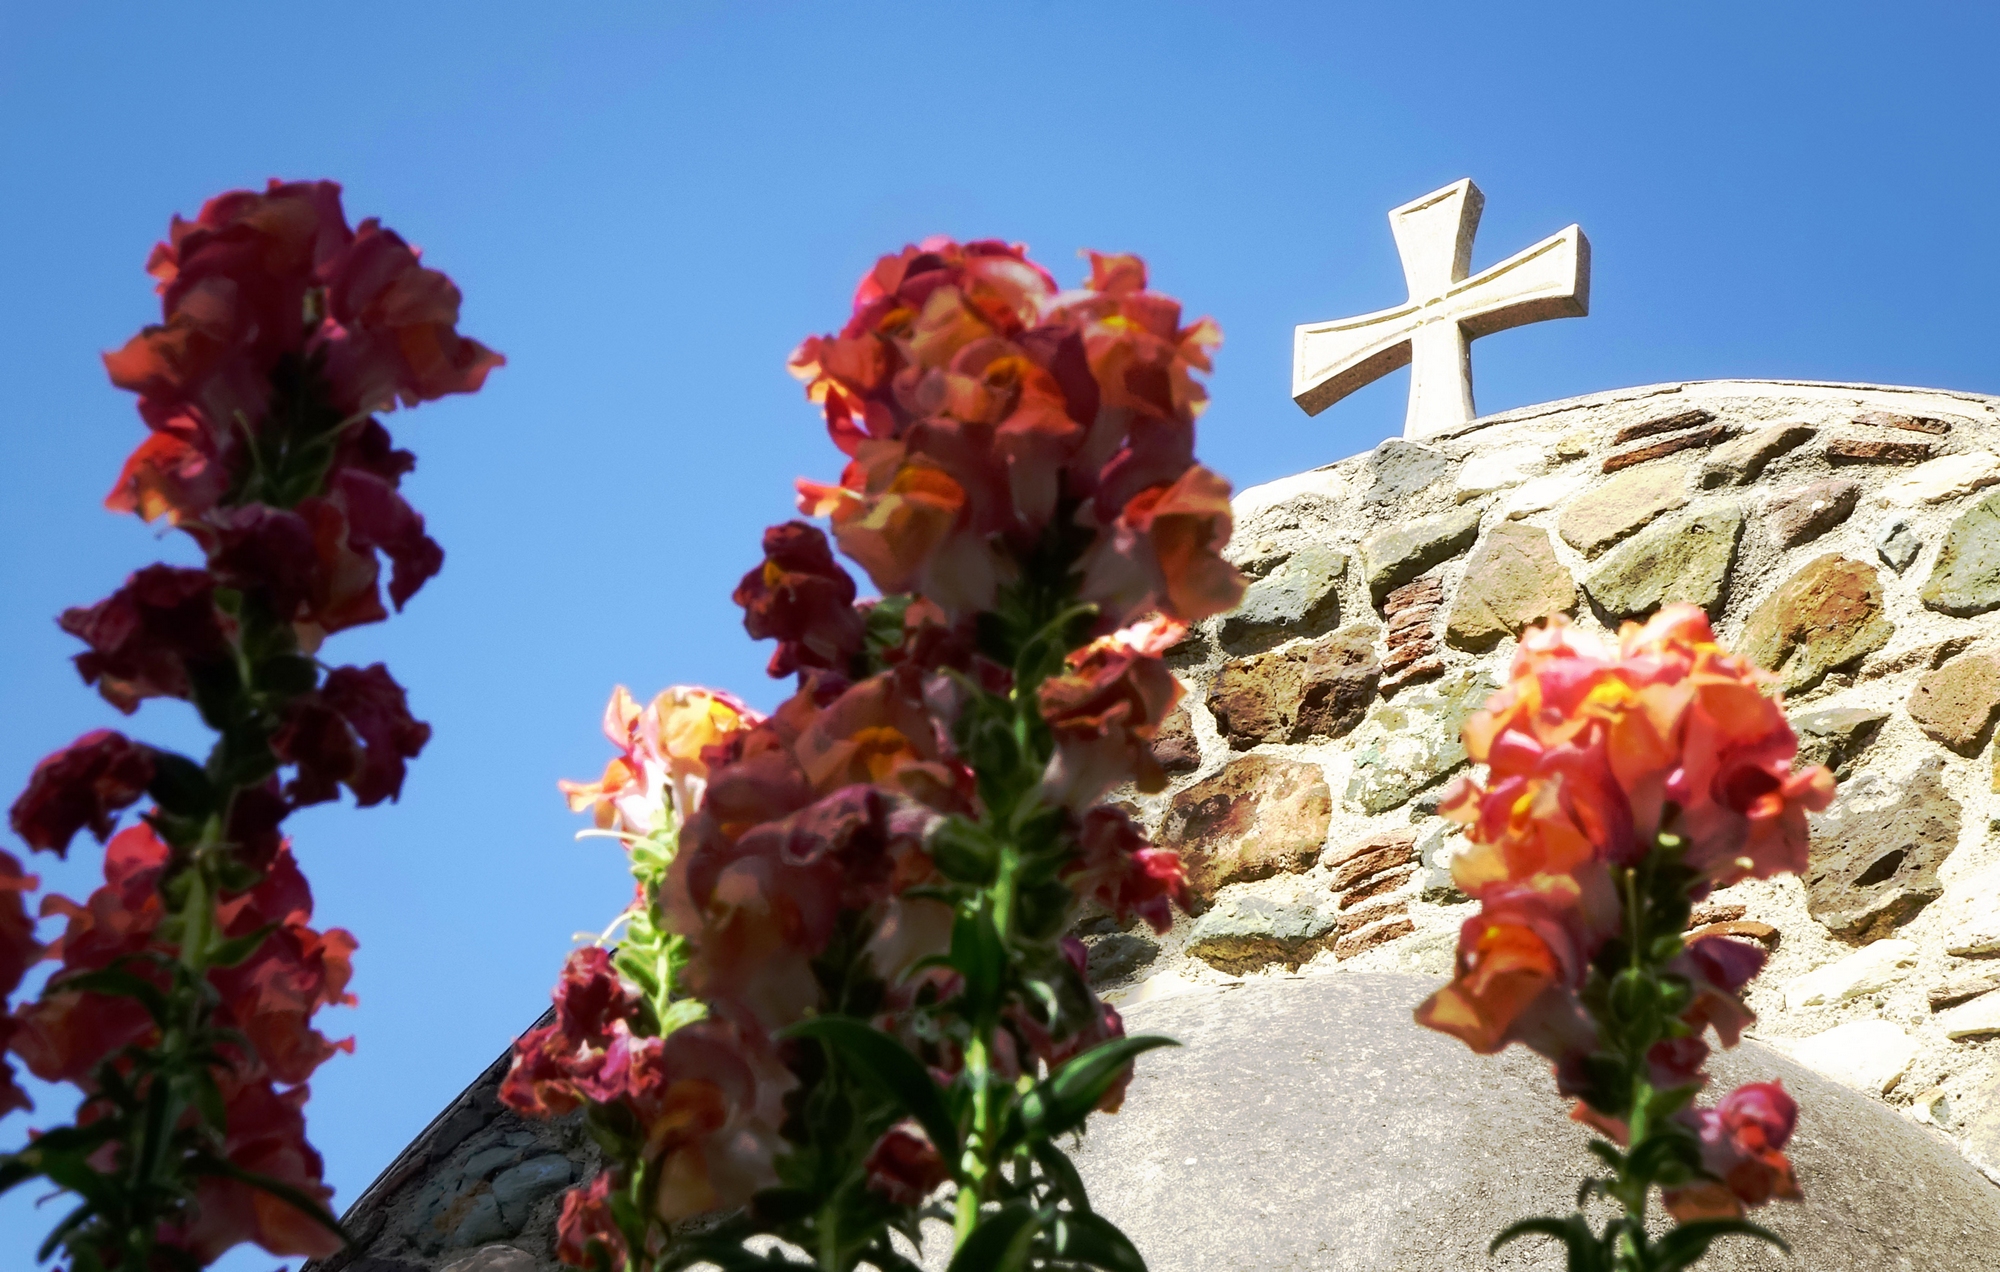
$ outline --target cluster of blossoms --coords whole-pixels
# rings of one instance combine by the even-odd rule
[[[862,281],[842,332],[805,341],[791,362],[848,462],[839,483],[800,482],[801,511],[830,519],[834,540],[804,521],[774,526],[735,593],[751,636],[778,642],[768,670],[798,686],[767,718],[708,690],[671,689],[642,711],[620,688],[605,721],[618,755],[600,782],[563,788],[631,851],[639,887],[616,950],[577,950],[557,986],[555,1021],[521,1039],[503,1099],[530,1115],[584,1108],[611,1165],[565,1200],[558,1251],[572,1265],[639,1272],[712,1258],[740,1266],[744,1236],[775,1234],[830,1268],[905,1266],[887,1234],[912,1231],[925,1202],[950,1182],[960,1249],[1017,1250],[1034,1260],[1123,1267],[1131,1246],[1092,1212],[1053,1137],[1119,1105],[1133,1055],[1161,1040],[1132,1039],[1084,981],[1082,945],[1066,935],[1086,904],[1165,928],[1183,887],[1179,862],[1102,797],[1124,781],[1157,790],[1163,779],[1148,746],[1181,690],[1161,659],[1193,622],[1235,606],[1244,585],[1219,554],[1231,530],[1228,484],[1193,461],[1194,422],[1218,331],[1149,289],[1138,259],[1093,255],[1087,285],[1066,293],[1016,245],[933,240],[880,260]],[[740,1217],[698,1240],[668,1241],[673,1221],[736,1206]],[[880,598],[861,600],[833,545],[866,571]]]
[[[328,634],[388,617],[382,592],[398,610],[441,566],[443,553],[398,489],[415,457],[395,447],[376,413],[478,388],[501,356],[456,333],[459,291],[374,219],[350,228],[335,183],[272,183],[264,193],[237,191],[210,200],[192,222],[177,218],[147,264],[162,298],[163,318],[104,359],[114,384],[136,393],[148,434],[126,463],[106,505],[186,532],[205,555],[202,568],[147,565],[104,601],[64,612],[59,625],[87,647],[74,661],[85,682],[126,715],[149,697],[187,700],[219,738],[203,763],[100,729],[42,760],[10,812],[11,827],[33,849],[63,854],[81,829],[106,842],[103,885],[81,903],[50,894],[40,912],[67,925],[44,950],[22,902],[36,881],[0,852],[0,987],[11,996],[34,960],[56,964],[40,993],[0,1018],[0,1043],[40,1079],[71,1083],[83,1093],[74,1126],[41,1132],[0,1166],[7,1186],[41,1175],[81,1198],[54,1238],[77,1268],[200,1267],[245,1240],[278,1254],[328,1254],[339,1247],[318,1155],[305,1138],[306,1080],[349,1041],[331,1042],[311,1024],[319,1007],[349,1002],[351,935],[311,927],[312,897],[280,826],[292,810],[350,792],[360,807],[394,799],[429,734],[384,666],[324,668],[315,656]],[[0,1059],[0,1110],[30,1107]],[[150,798],[138,822],[116,831],[121,812]]]
[[[1691,1103],[1706,1082],[1707,1030],[1732,1047],[1753,1017],[1740,996],[1766,958],[1760,947],[1718,935],[1683,940],[1692,902],[1741,880],[1804,870],[1807,860],[1807,812],[1827,807],[1834,781],[1824,767],[1792,772],[1797,742],[1764,673],[1721,648],[1700,609],[1673,604],[1643,625],[1627,624],[1611,650],[1556,618],[1523,636],[1510,681],[1464,728],[1469,755],[1489,769],[1484,784],[1461,778],[1439,810],[1464,825],[1468,846],[1453,860],[1454,881],[1481,906],[1461,929],[1455,978],[1418,1009],[1417,1020],[1489,1054],[1518,1041],[1552,1060],[1559,1090],[1577,1100],[1576,1117],[1610,1139],[1594,1149],[1618,1174],[1589,1185],[1623,1203],[1627,1214],[1594,1238],[1581,1218],[1530,1221],[1516,1231],[1546,1231],[1571,1243],[1572,1265],[1650,1271],[1688,1266],[1721,1231],[1762,1231],[1742,1222],[1747,1208],[1800,1195],[1784,1150],[1797,1117],[1794,1103],[1778,1082],[1743,1085],[1712,1108]],[[1655,1185],[1686,1236],[1649,1244],[1643,1225],[1648,1192]],[[1603,1262],[1576,1262],[1588,1246]]]

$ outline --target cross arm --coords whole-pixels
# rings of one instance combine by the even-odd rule
[[[1344,320],[1300,325],[1295,328],[1292,392],[1294,400],[1308,415],[1315,415],[1365,385],[1409,364],[1412,358],[1411,335],[1419,321],[1420,305],[1408,304],[1395,308]]]
[[[1574,225],[1451,287],[1442,304],[1466,311],[1457,319],[1467,338],[1473,338],[1547,319],[1587,316],[1589,303],[1590,246],[1579,225]]]

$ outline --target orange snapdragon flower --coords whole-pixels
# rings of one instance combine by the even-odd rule
[[[597,827],[646,837],[671,821],[681,825],[701,797],[709,770],[702,752],[761,721],[763,717],[734,696],[721,691],[687,686],[671,686],[641,709],[624,686],[616,686],[604,714],[604,734],[621,751],[596,782],[558,781],[573,813],[591,809]]]
[[[1562,1064],[1567,1055],[1530,1041],[1545,992],[1558,993],[1572,1004],[1590,960],[1622,922],[1608,871],[1641,860],[1666,833],[1680,837],[1682,862],[1698,872],[1697,894],[1744,879],[1804,869],[1807,846],[1805,814],[1828,805],[1834,784],[1824,767],[1791,773],[1797,742],[1763,671],[1722,649],[1701,609],[1674,604],[1643,624],[1626,624],[1614,648],[1579,631],[1560,615],[1523,634],[1508,684],[1463,726],[1468,756],[1488,768],[1485,781],[1459,778],[1440,805],[1439,813],[1464,825],[1467,846],[1451,863],[1455,883],[1483,906],[1464,926],[1454,980],[1417,1010],[1420,1023],[1452,1033],[1482,1052],[1523,1040]],[[1749,1015],[1735,995],[1755,967],[1695,1000],[1696,1028],[1713,1023],[1728,1044]]]

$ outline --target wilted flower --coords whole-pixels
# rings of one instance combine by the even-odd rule
[[[10,809],[10,825],[31,848],[64,855],[76,832],[87,827],[101,844],[111,835],[117,813],[139,800],[154,777],[153,751],[112,730],[93,730],[38,763],[26,788]]]
[[[1691,1108],[1685,1116],[1699,1135],[1703,1170],[1716,1178],[1669,1191],[1663,1197],[1670,1212],[1682,1223],[1705,1218],[1738,1218],[1746,1208],[1764,1205],[1774,1199],[1799,1200],[1802,1196],[1784,1150],[1796,1126],[1798,1107],[1779,1081],[1741,1085],[1712,1109]]]
[[[868,1188],[899,1206],[913,1207],[919,1205],[950,1177],[946,1165],[928,1137],[916,1123],[907,1120],[893,1126],[878,1139],[864,1163]]]
[[[1067,672],[1044,681],[1039,690],[1042,713],[1054,735],[1057,748],[1043,783],[1048,799],[1075,809],[1088,808],[1107,790],[1130,777],[1141,791],[1158,791],[1166,779],[1151,751],[1150,742],[1183,691],[1159,656],[1183,639],[1187,625],[1176,620],[1156,617],[1098,639],[1069,655]]]

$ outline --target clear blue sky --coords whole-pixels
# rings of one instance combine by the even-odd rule
[[[537,1014],[574,931],[602,926],[627,895],[614,848],[576,842],[554,780],[593,775],[607,754],[595,725],[609,686],[704,682],[776,699],[728,595],[800,473],[833,478],[839,465],[783,361],[799,337],[839,325],[855,278],[877,254],[932,232],[1022,240],[1069,282],[1081,247],[1142,252],[1157,284],[1226,330],[1201,453],[1241,487],[1344,457],[1400,429],[1406,380],[1400,373],[1309,421],[1286,397],[1292,325],[1397,304],[1404,294],[1384,212],[1466,174],[1488,194],[1475,268],[1579,220],[1595,245],[1592,317],[1488,337],[1474,355],[1484,411],[1652,381],[1732,376],[1858,380],[2000,392],[1992,298],[1999,294],[2000,118],[1992,93],[1996,11],[1975,5],[1012,4],[31,4],[0,2],[1,379],[8,391],[0,520],[0,771],[9,801],[37,757],[115,716],[75,679],[54,613],[107,595],[131,568],[186,549],[98,506],[142,425],[97,360],[158,311],[141,265],[171,213],[273,175],[345,182],[350,216],[381,215],[464,287],[463,329],[509,355],[483,393],[389,418],[421,464],[407,488],[447,551],[446,568],[399,619],[330,643],[335,659],[388,662],[437,733],[394,808],[319,808],[291,823],[324,921],[357,933],[359,1008],[325,1018],[360,1044],[315,1080],[310,1123],[344,1206],[428,1118]],[[54,1215],[0,1203],[0,1264],[20,1266]],[[127,728],[155,742],[201,744],[184,709],[152,703]],[[88,888],[96,851],[34,864],[66,891]]]

